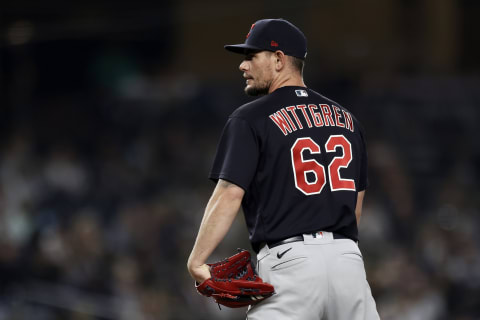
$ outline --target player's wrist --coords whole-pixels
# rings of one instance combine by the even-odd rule
[[[187,263],[187,268],[190,270],[196,269],[195,268],[203,265],[207,263],[206,262],[201,260],[202,259],[198,259],[198,257],[195,257],[191,255],[188,260]]]
[[[196,265],[189,267],[189,271],[192,278],[199,284],[210,278],[211,278],[210,269],[209,265],[203,264],[201,265]]]

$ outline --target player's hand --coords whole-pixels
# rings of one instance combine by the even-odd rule
[[[211,278],[210,268],[207,264],[204,264],[200,265],[189,265],[188,268],[190,274],[195,281],[199,284],[208,279]]]

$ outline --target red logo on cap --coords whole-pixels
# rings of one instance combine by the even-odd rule
[[[246,34],[246,39],[248,39],[248,36],[249,38],[251,32],[253,29],[255,25],[255,24],[256,23],[252,24],[251,28],[247,35]]]
[[[270,45],[273,47],[277,47],[280,45],[278,43],[273,40],[272,40]]]

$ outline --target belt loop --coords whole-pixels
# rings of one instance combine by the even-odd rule
[[[265,244],[259,251],[257,255],[257,260],[261,260],[262,259],[266,256],[270,254],[270,249],[268,245],[268,244],[265,243]]]

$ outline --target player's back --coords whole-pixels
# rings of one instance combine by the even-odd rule
[[[336,232],[357,241],[357,230],[355,212],[357,192],[365,189],[367,184],[366,169],[367,160],[362,127],[350,112],[334,102],[307,88],[299,87],[281,87],[272,93],[239,108],[232,114],[229,120],[232,126],[243,127],[244,136],[241,143],[252,145],[244,150],[249,156],[242,155],[244,162],[253,162],[249,166],[255,169],[242,171],[247,173],[242,186],[246,191],[243,204],[247,224],[254,247],[262,242],[270,242],[298,234],[320,230]]]

